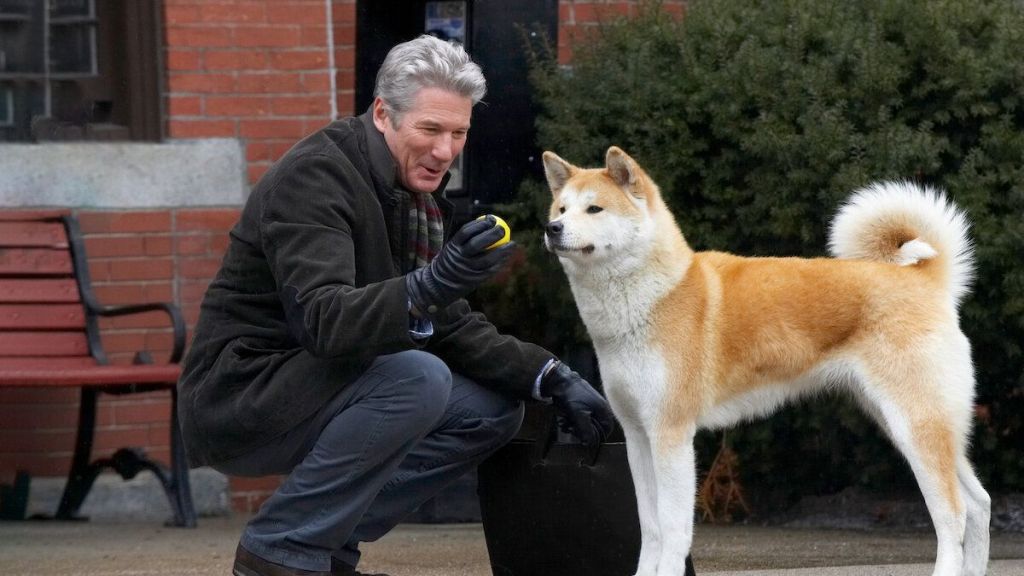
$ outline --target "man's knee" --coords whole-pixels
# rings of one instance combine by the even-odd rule
[[[418,424],[425,430],[438,421],[444,413],[452,387],[452,373],[446,364],[435,355],[417,350],[412,350],[390,355],[381,359],[377,370],[385,370],[391,379],[390,393],[394,397],[396,404],[400,404],[406,408],[406,422],[410,424]]]

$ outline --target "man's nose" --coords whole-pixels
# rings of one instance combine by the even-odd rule
[[[434,143],[432,154],[438,160],[448,162],[452,161],[456,157],[460,151],[461,147],[450,134],[442,134],[437,137]]]

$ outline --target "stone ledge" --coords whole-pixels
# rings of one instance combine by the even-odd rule
[[[89,208],[150,208],[208,206],[240,206],[248,194],[245,159],[242,143],[235,139],[217,138],[213,139],[173,140],[162,143],[109,143],[91,142],[27,144],[0,144],[0,203],[5,207],[63,206]]]
[[[172,514],[167,498],[159,482],[152,473],[143,472],[131,480],[123,480],[117,474],[104,473],[99,476],[81,508],[80,514],[94,520],[115,521],[141,520],[162,522],[171,518]],[[196,512],[199,517],[226,516],[231,515],[228,479],[225,475],[208,468],[190,470],[190,480]],[[52,516],[56,511],[66,482],[66,478],[32,477],[30,486],[27,516]]]

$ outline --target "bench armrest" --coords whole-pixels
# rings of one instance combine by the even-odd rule
[[[118,306],[93,306],[91,311],[97,315],[107,317],[120,316],[152,311],[162,310],[170,316],[173,329],[173,347],[169,362],[178,364],[183,354],[185,345],[186,329],[183,316],[179,308],[172,303],[160,302],[148,303]]]

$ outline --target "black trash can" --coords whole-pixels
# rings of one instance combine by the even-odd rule
[[[635,572],[640,546],[640,533],[634,489],[628,466],[625,443],[619,440],[588,448],[579,444],[558,441],[551,411],[547,411],[537,439],[517,438],[482,463],[478,471],[478,491],[487,547],[494,576],[626,576]],[[694,574],[688,560],[687,575]]]

